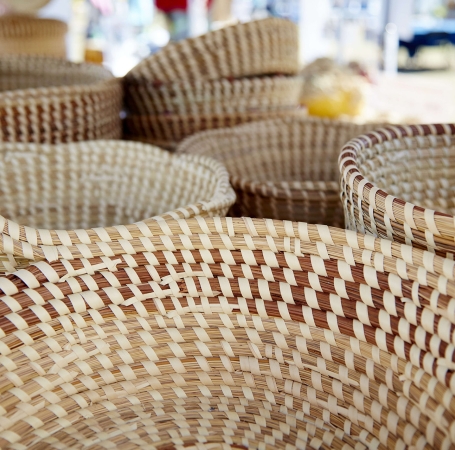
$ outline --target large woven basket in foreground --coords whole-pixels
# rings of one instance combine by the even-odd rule
[[[298,30],[296,25],[289,21],[277,18],[268,18],[227,27],[193,38],[170,44],[163,49],[142,61],[125,76],[125,84],[144,80],[148,83],[167,83],[189,81],[214,80],[224,78],[237,78],[263,74],[285,74],[296,75],[299,69],[298,56]]]
[[[150,222],[135,239],[125,239],[123,255],[114,256],[117,244],[106,241],[86,246],[83,251],[101,249],[104,257],[41,262],[0,279],[0,377],[3,381],[0,396],[0,447],[15,449],[105,448],[200,449],[229,448],[294,449],[440,449],[449,450],[455,446],[454,355],[454,318],[450,299],[455,295],[454,262],[408,246],[327,227],[267,220],[200,219]],[[68,250],[74,257],[80,247]]]
[[[67,26],[64,22],[57,20],[34,17],[29,15],[6,15],[0,17],[0,55],[39,55],[60,58],[66,58],[66,44],[65,37],[67,30]]]
[[[237,194],[237,200],[230,213],[236,216],[245,216],[302,221],[337,226],[343,225],[343,216],[339,193],[337,159],[341,148],[348,140],[362,132],[371,129],[371,125],[363,125],[304,117],[292,117],[269,121],[264,121],[240,126],[230,129],[215,130],[195,135],[183,142],[178,148],[178,152],[205,155],[217,158],[227,167],[231,177],[231,182]]]
[[[444,255],[455,253],[455,187],[454,176],[455,154],[455,124],[438,125],[393,126],[362,136],[348,143],[344,148],[340,158],[341,184],[347,225],[352,229],[409,244]]]
[[[87,64],[76,64],[55,58],[24,56],[5,56],[0,58],[0,141],[19,142],[54,143],[69,142],[98,139],[119,139],[121,134],[120,116],[122,97],[120,82],[105,69],[99,66]]]
[[[0,170],[3,175],[0,179],[0,217],[3,246],[0,252],[0,258],[5,267],[27,264],[24,260],[33,259],[28,249],[31,244],[42,246],[44,252],[59,252],[68,257],[65,246],[80,245],[85,248],[87,244],[98,241],[117,242],[133,237],[146,225],[141,221],[200,216],[224,216],[236,198],[230,186],[227,171],[220,163],[210,158],[186,155],[177,156],[155,147],[138,143],[119,141],[94,141],[55,146],[24,144],[0,144]],[[11,247],[12,240],[16,240],[21,248]]]

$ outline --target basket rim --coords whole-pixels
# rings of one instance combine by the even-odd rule
[[[0,17],[0,37],[7,39],[36,38],[58,35],[68,32],[68,25],[64,22],[60,20],[52,18],[43,18],[25,14],[7,14]]]
[[[444,136],[455,137],[455,124],[423,124],[421,125],[391,125],[360,136],[348,142],[343,148],[338,160],[342,189],[347,188],[348,192],[357,192],[358,196],[365,200],[368,204],[372,204],[374,209],[383,216],[400,223],[409,225],[412,229],[421,230],[429,230],[432,234],[440,236],[447,232],[455,234],[455,216],[443,212],[437,211],[408,202],[389,194],[383,189],[377,187],[361,173],[357,166],[357,157],[359,153],[373,147],[378,144],[382,144],[396,140],[404,141],[409,138],[418,138],[434,136]],[[445,231],[441,233],[440,227]],[[399,218],[404,216],[404,220]]]
[[[77,142],[61,144],[9,143],[2,143],[3,149],[8,148],[14,149],[18,146],[35,149],[39,148],[60,146],[77,148],[82,146],[101,147],[112,144],[122,147],[135,147],[152,152],[156,155],[162,155],[170,160],[185,160],[199,166],[204,166],[213,173],[217,180],[215,191],[210,199],[202,201],[189,205],[184,205],[172,211],[166,211],[161,214],[130,224],[119,224],[100,228],[103,230],[102,235],[114,236],[118,239],[127,239],[150,222],[178,219],[182,216],[189,217],[208,211],[230,206],[235,200],[235,194],[229,183],[229,176],[226,169],[220,161],[201,155],[177,155],[152,145],[139,142],[116,140],[95,140],[93,141]],[[25,225],[21,225],[14,221],[0,215],[0,237],[4,243],[0,245],[5,251],[5,243],[14,241],[21,242],[36,249],[40,246],[47,248],[47,252],[57,251],[56,246],[63,246],[71,240],[72,245],[85,244],[102,240],[98,232],[100,227],[89,228],[84,230],[79,229],[73,230],[36,229]],[[108,242],[112,242],[110,237]]]

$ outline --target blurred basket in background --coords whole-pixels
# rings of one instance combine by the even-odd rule
[[[170,114],[143,116],[127,116],[123,121],[123,135],[125,139],[151,143],[152,144],[161,146],[169,150],[175,150],[179,143],[187,137],[200,131],[209,130],[226,127],[232,127],[241,124],[263,120],[276,118],[293,117],[303,117],[307,115],[305,109],[291,108],[278,108],[264,111],[252,111],[214,114],[206,115],[202,114],[194,115],[174,115]]]
[[[139,82],[152,83],[167,83],[187,81],[195,82],[225,78],[236,78],[254,76],[260,74],[282,74],[295,75],[298,71],[298,29],[296,25],[289,21],[277,18],[269,18],[230,26],[196,37],[172,43],[142,61],[127,74],[124,79],[126,84]]]
[[[445,125],[418,125],[389,127],[354,139],[345,146],[339,160],[339,166],[341,174],[341,186],[347,226],[351,229],[400,242],[410,244],[443,255],[455,253],[455,185],[454,181],[455,151],[455,124]]]
[[[65,36],[67,32],[67,24],[58,20],[41,18],[25,15],[6,15],[0,17],[0,56],[5,55],[37,55],[62,58],[66,58],[66,45]]]
[[[235,195],[229,183],[229,176],[221,163],[206,157],[187,155],[173,155],[161,149],[140,143],[98,140],[90,142],[56,145],[42,145],[15,143],[0,143],[0,170],[3,175],[0,180],[0,212],[3,249],[0,254],[4,266],[15,265],[14,257],[30,259],[30,252],[23,254],[21,248],[27,249],[31,245],[45,245],[48,252],[60,252],[68,257],[62,247],[101,241],[114,242],[133,236],[145,225],[137,221],[158,220],[199,216],[223,216],[235,200]],[[19,253],[11,252],[11,262],[5,256],[7,247],[5,242],[17,241]]]
[[[77,64],[53,58],[29,56],[5,56],[0,58],[0,141],[21,142],[54,143],[101,139],[116,139],[121,137],[121,128],[120,115],[122,100],[121,84],[110,72],[99,66],[87,64]]]
[[[237,193],[237,200],[230,212],[234,216],[244,216],[299,221],[337,226],[343,226],[343,214],[339,191],[337,159],[342,146],[353,137],[375,126],[306,117],[293,117],[259,122],[226,129],[203,132],[189,138],[180,144],[177,152],[211,156],[222,161],[230,174],[232,185]]]
[[[0,343],[3,354],[0,375],[6,384],[0,394],[2,426],[0,444],[1,448],[192,448],[205,449],[222,448],[377,450],[416,448],[424,450],[454,448],[455,425],[453,329],[454,261],[432,257],[422,250],[326,226],[268,220],[204,218],[186,220],[149,222],[140,238],[123,240],[123,254],[115,256],[118,244],[103,241],[104,256],[41,262],[0,279]]]

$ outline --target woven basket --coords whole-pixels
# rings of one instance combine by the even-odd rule
[[[24,15],[7,15],[5,16],[0,16],[0,55],[40,55],[61,58],[66,58],[66,47],[65,36],[67,32],[67,25],[59,20],[47,19]]]
[[[220,163],[208,158],[188,155],[176,156],[157,148],[142,144],[122,141],[94,141],[55,146],[24,144],[4,144],[0,146],[0,169],[3,176],[0,180],[1,228],[4,240],[13,238],[31,244],[49,246],[50,252],[58,246],[86,244],[93,240],[106,239],[113,242],[131,236],[129,229],[135,231],[142,224],[128,225],[140,220],[203,216],[224,216],[236,198],[230,185],[227,172]],[[10,270],[5,249],[0,254],[4,266]],[[11,265],[22,264],[19,260],[14,263],[14,256],[23,256],[12,251]]]
[[[129,83],[135,80],[145,80],[149,83],[166,83],[188,81],[214,80],[224,78],[238,78],[248,76],[275,74],[286,74],[295,75],[298,71],[298,31],[296,25],[286,20],[275,18],[261,20],[240,24],[213,31],[199,37],[183,40],[169,45],[160,51],[142,61],[126,75],[125,82]]]
[[[147,115],[127,116],[123,122],[123,135],[124,139],[153,143],[157,145],[161,143],[165,148],[171,150],[175,149],[178,144],[187,137],[200,131],[209,130],[227,127],[232,127],[241,124],[269,119],[289,117],[301,117],[306,116],[306,110],[298,108],[278,108],[265,111],[256,111],[225,113],[205,115]]]
[[[41,57],[11,57],[0,57],[0,141],[19,142],[56,143],[100,139],[118,139],[121,134],[120,116],[122,97],[120,82],[102,67],[86,64],[76,64],[57,59]]]
[[[455,148],[455,125],[441,125],[394,126],[357,138],[346,145],[340,157],[341,185],[347,225],[351,229],[413,245],[443,255],[455,253],[455,186],[454,182]]]
[[[230,80],[225,78],[221,80],[180,83],[172,83],[161,85],[154,85],[147,82],[134,80],[130,82],[124,83],[126,107],[131,114],[144,115],[166,114],[195,115],[204,115],[255,111],[299,106],[299,100],[304,80],[300,77],[270,76]]]
[[[225,449],[236,448],[287,449],[452,449],[455,444],[455,392],[453,330],[454,262],[408,246],[323,226],[265,220],[201,219],[149,222],[140,238],[125,241],[123,255],[112,257],[116,245],[104,241],[104,257],[42,262],[0,279],[0,349],[0,379],[4,380],[0,396],[0,448],[164,448]],[[75,258],[79,248],[68,249]]]
[[[246,216],[301,221],[337,226],[341,226],[343,222],[342,206],[339,197],[337,158],[342,147],[350,138],[372,127],[371,125],[363,125],[304,117],[253,123],[230,129],[216,130],[198,134],[183,142],[178,148],[178,153],[202,154],[217,158],[225,164],[231,176],[231,182],[237,194],[237,200],[230,213],[235,216]]]

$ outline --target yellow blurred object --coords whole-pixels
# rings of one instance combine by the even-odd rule
[[[310,115],[322,117],[335,118],[342,116],[356,116],[361,114],[364,104],[364,96],[363,89],[366,83],[363,79],[352,70],[348,68],[340,66],[331,60],[326,58],[322,58],[307,66],[302,72],[305,82],[301,100],[302,105],[306,106]]]
[[[85,50],[85,54],[84,58],[85,62],[88,62],[98,64],[102,64],[104,59],[103,56],[103,52],[99,50],[87,48]]]

